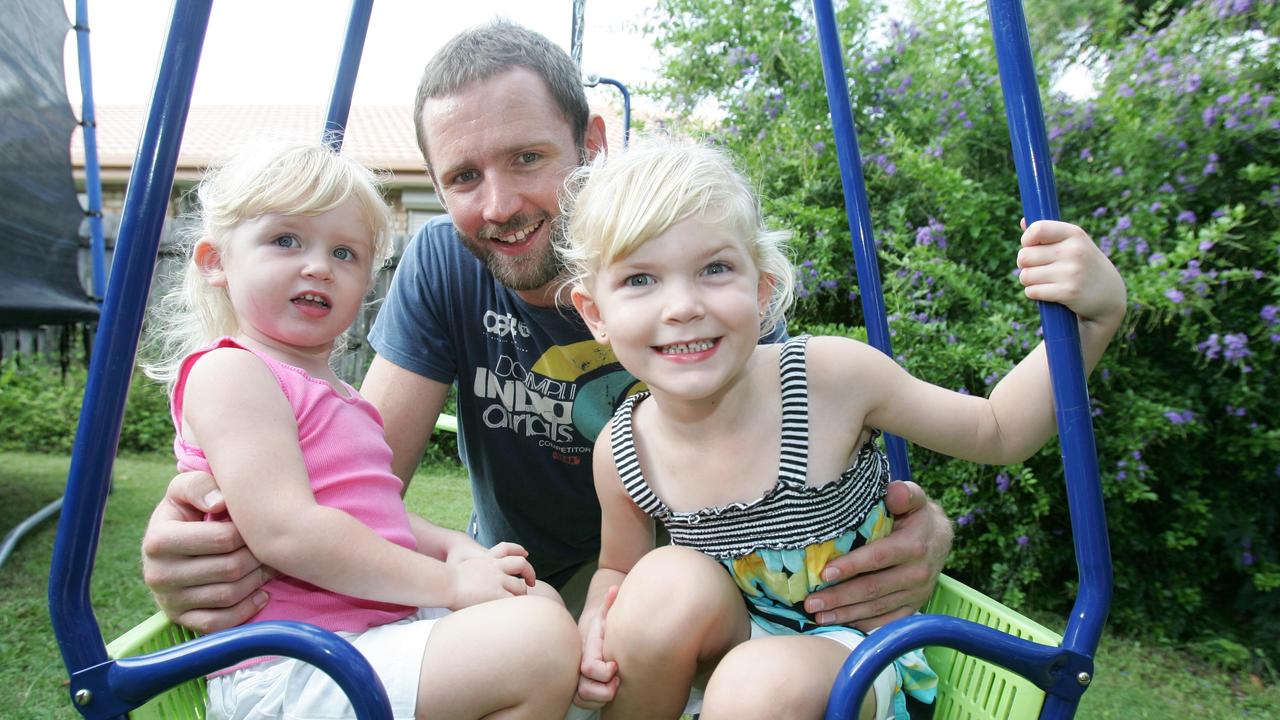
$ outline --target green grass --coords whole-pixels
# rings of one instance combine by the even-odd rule
[[[1100,647],[1095,684],[1084,697],[1077,717],[1090,720],[1197,718],[1222,719],[1280,717],[1280,688],[1256,686],[1247,675],[1229,673],[1210,667],[1186,650],[1157,643],[1107,636]],[[15,719],[78,718],[67,697],[65,671],[54,640],[47,612],[47,586],[55,523],[50,520],[23,541],[0,574],[0,717]],[[138,549],[145,522],[172,474],[173,461],[166,456],[120,458],[114,467],[115,489],[109,498],[92,586],[93,604],[105,638],[113,638],[154,611],[151,598],[140,579]],[[0,531],[4,532],[61,494],[68,463],[64,457],[0,452]],[[455,467],[437,466],[420,473],[410,489],[407,502],[413,510],[444,526],[461,528],[470,514],[470,498],[464,474]]]

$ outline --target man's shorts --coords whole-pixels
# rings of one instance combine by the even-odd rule
[[[207,719],[265,720],[269,718],[288,720],[344,720],[355,717],[354,711],[341,688],[322,671],[307,663],[290,658],[278,658],[209,679]],[[423,657],[430,632],[437,621],[452,612],[442,608],[424,608],[403,620],[372,628],[361,633],[341,632],[336,633],[353,644],[370,663],[383,685],[391,702],[393,717],[399,720],[413,720],[418,696]]]

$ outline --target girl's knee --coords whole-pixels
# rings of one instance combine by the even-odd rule
[[[617,600],[610,614],[610,620],[634,613],[643,622],[667,617],[676,622],[687,621],[729,606],[740,607],[742,603],[736,587],[726,571],[717,562],[698,552],[681,547],[667,546],[648,552],[628,574],[621,587]]]
[[[822,718],[832,685],[845,653],[827,639],[803,638],[812,642],[776,642],[779,638],[766,638],[739,644],[720,661],[707,684],[703,706],[703,717],[709,720],[720,718],[751,719],[778,718]]]

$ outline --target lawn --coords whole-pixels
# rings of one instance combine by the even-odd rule
[[[1097,661],[1096,681],[1082,702],[1078,718],[1117,720],[1135,718],[1280,718],[1280,688],[1255,686],[1249,677],[1230,675],[1209,667],[1185,650],[1135,638],[1104,637]],[[51,520],[23,541],[0,574],[0,702],[4,718],[78,718],[66,695],[65,672],[52,634],[47,611],[47,578],[55,525]],[[138,546],[146,519],[172,473],[172,460],[162,456],[120,458],[114,467],[115,488],[108,502],[92,589],[93,603],[105,637],[113,638],[152,612],[153,604],[138,571]],[[58,496],[65,481],[67,460],[61,457],[0,452],[0,527],[5,531]],[[409,507],[440,524],[460,528],[469,514],[469,495],[464,474],[455,467],[441,465],[422,470],[409,491]]]

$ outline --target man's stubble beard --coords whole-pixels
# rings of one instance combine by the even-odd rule
[[[495,251],[490,245],[491,240],[478,240],[459,231],[458,235],[467,249],[483,262],[499,283],[514,291],[531,291],[540,289],[559,278],[564,267],[554,248],[563,235],[563,219],[559,216],[555,218],[545,217],[545,221],[549,224],[547,241],[541,248],[529,251],[517,257],[508,256]],[[525,227],[531,223],[526,216],[511,219],[501,230]]]

